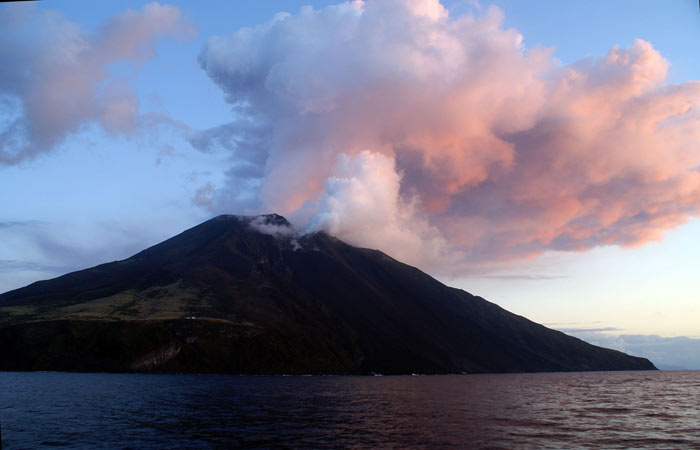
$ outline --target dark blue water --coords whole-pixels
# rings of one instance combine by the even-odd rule
[[[469,448],[566,449],[575,448],[700,449],[700,371],[680,372],[632,372],[396,377],[284,377],[43,373],[0,373],[0,416],[4,449],[67,448],[107,449],[226,448]]]

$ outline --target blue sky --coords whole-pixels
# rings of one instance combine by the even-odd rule
[[[320,10],[336,1],[206,2],[206,8],[191,2],[168,2],[175,8],[145,15],[147,2],[127,1],[101,2],[48,1],[2,6],[2,17],[28,17],[0,54],[0,65],[38,71],[49,43],[40,36],[77,30],[103,56],[85,60],[107,75],[94,77],[97,110],[88,105],[74,126],[30,156],[0,166],[0,292],[41,279],[128,256],[219,213],[247,213],[271,209],[296,217],[303,227],[307,222],[359,245],[388,242],[386,251],[417,248],[404,258],[451,285],[482,296],[518,314],[599,343],[644,353],[639,336],[659,336],[662,341],[642,341],[650,346],[677,335],[700,340],[700,289],[692,259],[700,250],[700,222],[691,209],[675,214],[657,237],[626,241],[624,235],[638,229],[602,230],[618,237],[570,243],[555,239],[541,244],[505,249],[487,229],[479,231],[496,247],[473,246],[449,224],[475,224],[465,214],[430,206],[433,185],[448,176],[436,169],[424,173],[401,148],[438,142],[436,136],[395,143],[393,150],[379,150],[374,134],[346,136],[345,128],[368,126],[336,104],[329,106],[315,92],[299,99],[305,85],[294,76],[331,78],[330,92],[345,94],[347,86],[390,75],[382,62],[371,65],[359,55],[351,67],[362,67],[365,72],[349,77],[323,66],[285,65],[285,80],[297,82],[286,94],[312,112],[286,116],[269,108],[289,106],[269,93],[244,92],[253,107],[241,110],[229,98],[244,87],[241,73],[268,64],[274,68],[284,48],[271,31],[248,40],[227,39],[241,28],[263,25],[283,10],[303,20],[302,5]],[[700,40],[700,11],[693,1],[478,2],[444,1],[452,20],[473,15],[476,22],[445,35],[473,41],[488,49],[511,38],[506,29],[522,35],[522,53],[531,55],[543,48],[551,54],[527,61],[504,46],[495,63],[534,67],[535,81],[522,89],[535,89],[539,78],[551,77],[551,69],[604,58],[612,47],[634,48],[636,38],[646,41],[670,64],[657,89],[700,79],[697,44]],[[304,131],[300,137],[328,147],[345,143],[358,151],[339,150],[323,169],[307,172],[309,161],[296,158],[304,149],[286,151],[293,145],[286,123],[305,130],[327,125],[329,132]],[[23,114],[21,106],[35,92],[12,80],[12,73],[0,70],[0,114],[0,128]],[[237,138],[231,131],[266,134],[271,126],[273,144],[287,147],[243,158],[241,146],[230,152],[215,128],[229,123],[222,139]],[[360,236],[367,216],[352,216],[358,204],[371,211],[394,211],[396,217],[376,222],[401,239],[394,242],[378,234],[373,241]],[[129,31],[135,18],[123,14],[130,9],[150,21],[139,45],[125,50],[106,30]],[[482,180],[457,173],[451,202],[465,201],[468,209],[480,204],[477,197],[458,199],[465,191],[474,192]],[[381,179],[392,204],[360,202],[368,181]],[[305,204],[288,194],[306,177],[319,177],[322,194],[298,194]],[[495,5],[503,15],[495,33],[504,40],[493,41],[468,26],[485,28]],[[122,97],[136,101],[136,113],[107,116]],[[268,176],[291,166],[284,185],[271,184]],[[299,43],[289,46],[289,54],[301,58],[313,53]],[[700,360],[685,357],[682,363],[664,360],[667,366],[700,367]],[[266,118],[243,129],[237,120],[245,114]],[[256,176],[230,175],[245,164],[256,165]],[[24,50],[16,36],[36,36],[36,46]],[[305,26],[321,26],[330,15],[313,14]],[[377,91],[365,108],[381,106],[386,91]],[[698,153],[691,141],[681,143],[677,154]],[[60,30],[37,30],[39,16]],[[234,46],[241,42],[260,47],[259,55]],[[192,136],[206,137],[212,145],[196,148]],[[256,62],[247,68],[228,64],[249,57]],[[497,118],[495,129],[521,119]],[[408,207],[410,193],[417,193],[420,206]],[[289,37],[304,39],[304,29],[291,29]],[[438,107],[418,97],[414,101],[427,109]],[[309,40],[329,31],[309,29]],[[663,163],[663,148],[649,160]],[[523,238],[519,229],[498,234]],[[498,190],[483,190],[492,198],[502,199]],[[214,47],[212,36],[223,37],[221,47]],[[412,39],[411,28],[395,40]],[[43,75],[49,80],[57,71],[49,67]],[[430,249],[415,243],[416,239],[431,243]],[[627,190],[652,188],[630,184]],[[682,348],[700,348],[697,340]],[[356,38],[360,47],[372,41]],[[495,215],[478,219],[489,224]],[[265,158],[283,161],[277,167]],[[447,197],[437,194],[435,206]],[[512,219],[527,224],[525,215]],[[481,252],[501,255],[487,259]],[[390,121],[386,128],[403,126]],[[333,59],[345,70],[343,59]],[[134,120],[127,125],[112,120]],[[523,110],[519,115],[541,114]]]

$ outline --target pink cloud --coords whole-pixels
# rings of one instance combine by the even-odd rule
[[[128,133],[133,131],[141,121],[138,99],[124,80],[114,77],[108,68],[111,64],[121,61],[138,64],[155,56],[154,44],[158,39],[165,36],[186,39],[194,35],[195,29],[183,21],[177,8],[157,3],[144,5],[141,11],[129,10],[111,19],[94,33],[87,32],[54,11],[38,9],[32,5],[11,5],[0,11],[0,22],[4,31],[0,37],[0,62],[4,69],[0,69],[0,97],[7,99],[11,107],[2,112],[10,119],[0,131],[0,163],[13,164],[49,151],[67,135],[75,132],[85,125],[96,122],[109,133]]]
[[[239,115],[266,132],[253,155],[240,156],[261,169],[251,178],[232,176],[230,188],[245,181],[257,183],[257,209],[289,214],[303,225],[310,220],[311,229],[325,229],[358,245],[374,246],[434,272],[460,274],[482,264],[533,257],[547,250],[583,250],[600,245],[636,246],[657,238],[700,212],[700,114],[700,83],[666,84],[667,61],[648,42],[637,40],[628,48],[613,47],[608,54],[561,66],[548,49],[525,49],[518,31],[502,27],[502,12],[493,7],[482,16],[450,17],[437,0],[391,1],[365,1],[279,15],[266,24],[209,40],[199,59],[203,68],[222,90]],[[241,147],[231,143],[247,128],[242,120],[229,125],[228,148],[235,156]],[[229,210],[241,207],[234,202],[218,206]],[[219,126],[216,138],[225,143]]]

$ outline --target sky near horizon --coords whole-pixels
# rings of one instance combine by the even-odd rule
[[[219,213],[248,214],[275,212],[286,215],[301,232],[324,230],[356,245],[378,248],[448,283],[488,299],[513,312],[595,343],[648,357],[665,367],[700,368],[700,284],[695,256],[700,254],[700,124],[700,13],[696,2],[618,1],[566,2],[391,0],[340,3],[331,1],[206,2],[205,6],[183,1],[152,3],[139,1],[87,2],[50,0],[0,5],[0,292],[89,266],[127,257]]]

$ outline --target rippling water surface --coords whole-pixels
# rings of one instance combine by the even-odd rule
[[[302,377],[39,373],[0,373],[0,415],[3,449],[45,448],[136,449],[254,447],[267,448],[471,448],[566,449],[571,448],[700,449],[700,371],[628,372],[396,377]]]

